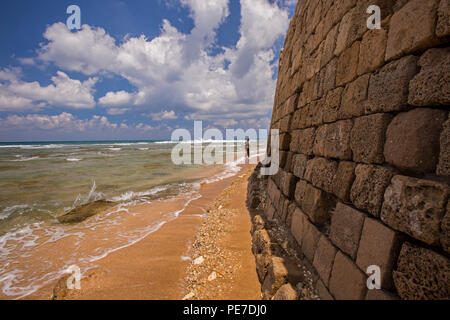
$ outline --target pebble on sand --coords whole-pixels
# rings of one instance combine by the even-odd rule
[[[203,256],[201,256],[197,258],[194,260],[194,265],[201,265],[204,261],[204,260]]]
[[[196,295],[192,292],[191,292],[184,297],[183,298],[182,300],[187,300],[191,299]]]
[[[208,281],[212,281],[216,279],[217,277],[217,273],[215,272],[213,272],[209,275],[208,280]]]

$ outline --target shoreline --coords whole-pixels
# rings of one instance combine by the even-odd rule
[[[239,178],[246,172],[250,172],[254,165],[239,165],[240,170],[234,175],[219,181],[202,184],[199,191],[200,197],[192,199],[185,204],[179,199],[167,202],[157,202],[132,209],[144,212],[151,212],[156,210],[168,212],[179,212],[177,217],[159,226],[152,232],[137,242],[113,252],[95,262],[95,266],[87,271],[82,270],[81,290],[67,290],[65,283],[68,276],[63,277],[55,283],[50,284],[23,298],[25,299],[41,299],[100,300],[104,299],[137,300],[145,299],[160,300],[181,300],[185,295],[186,288],[185,284],[186,272],[192,261],[193,252],[189,249],[195,241],[204,220],[208,219],[209,214],[203,214],[223,198],[223,192],[232,186],[239,179],[241,187],[246,187],[247,179],[243,180]],[[248,259],[252,260],[250,231],[251,219],[245,206],[245,193],[240,195],[244,199],[238,206],[245,210],[241,219],[245,218],[247,212],[247,233]],[[256,269],[251,266],[256,286],[255,292],[260,292],[256,276]],[[253,293],[249,298],[254,299],[261,298]]]

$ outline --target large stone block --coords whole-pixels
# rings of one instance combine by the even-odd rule
[[[280,168],[284,168],[285,166],[288,154],[288,152],[286,151],[280,151],[279,154],[279,166]]]
[[[272,203],[275,203],[275,201],[274,201],[276,197],[277,191],[278,193],[278,188],[275,183],[272,179],[268,179],[267,188],[267,190],[268,196]]]
[[[450,105],[450,48],[435,48],[427,50],[420,59],[418,64],[422,67],[420,73],[418,74],[411,80],[408,100],[409,104],[416,106],[446,106]]]
[[[315,186],[329,193],[332,193],[333,182],[335,178],[337,172],[338,164],[336,161],[329,160],[325,158],[320,157],[316,157],[313,159],[308,161],[304,177],[308,181],[312,183]]]
[[[294,175],[303,180],[306,167],[308,159],[306,155],[300,154],[295,154],[293,160],[292,165],[293,163],[292,171]]]
[[[391,13],[393,5],[395,1],[391,0],[357,0],[355,10],[353,10],[351,18],[351,23],[347,38],[347,45],[349,45],[354,42],[354,41],[363,37],[364,33],[368,30],[367,26],[367,22],[368,16],[367,11],[368,7],[372,5],[376,5],[380,7],[381,17],[381,21],[388,17]]]
[[[292,152],[288,152],[286,158],[285,165],[281,167],[286,171],[292,172],[291,167],[292,169],[293,163],[293,161],[295,153]]]
[[[269,235],[265,229],[263,229],[254,232],[252,240],[252,251],[255,255],[258,254],[270,255],[271,253],[271,241]]]
[[[289,198],[293,198],[297,181],[298,179],[292,173],[284,171],[280,171],[282,172],[281,177],[281,189],[284,195]]]
[[[441,229],[441,244],[443,249],[448,253],[450,253],[450,200],[447,205],[446,213],[443,219],[442,218]]]
[[[354,81],[350,83],[346,86],[344,91],[342,97],[341,105],[338,112],[339,119],[344,119],[361,116],[365,113],[365,102],[367,98],[367,93],[369,82],[370,75],[366,74],[358,78]]]
[[[335,58],[333,60],[329,62],[325,68],[323,68],[320,74],[320,86],[321,92],[320,96],[335,88],[335,84],[337,67],[338,60],[339,59]]]
[[[306,78],[306,79],[310,80],[317,72],[320,68],[321,52],[320,50],[316,50],[313,52],[309,51],[309,54],[304,54],[304,62],[303,66],[304,66],[300,72],[305,72]],[[308,50],[305,51],[308,52]]]
[[[307,155],[311,155],[314,141],[315,133],[316,129],[314,128],[311,128],[307,129],[295,131],[294,132],[294,139],[292,140],[291,147],[291,151],[294,152],[299,152]]]
[[[291,130],[290,128],[291,134],[293,134],[294,130],[299,129],[300,120],[301,116],[301,110],[296,110],[293,114],[291,124]],[[292,139],[294,139],[294,136],[292,136]]]
[[[305,30],[307,35],[309,35],[313,32],[320,20],[320,5],[319,7],[317,3],[308,4],[304,10],[305,13],[303,17],[303,23],[305,26]]]
[[[344,17],[342,19],[339,25],[339,31],[337,36],[335,48],[334,53],[337,56],[341,55],[341,54],[345,49],[347,46],[347,41],[351,26],[352,22],[352,18],[353,12],[357,9],[355,8],[346,13]]]
[[[351,189],[350,198],[355,207],[368,212],[378,218],[383,200],[385,190],[389,185],[394,173],[394,170],[383,167],[368,165],[358,165],[355,170],[356,177]]]
[[[401,248],[402,240],[400,234],[387,227],[377,220],[369,218],[366,218],[364,224],[362,234],[359,245],[356,262],[360,269],[365,271],[369,266],[374,265],[379,266],[381,271],[381,284],[382,288],[389,289],[393,289],[392,271],[398,257]]]
[[[447,202],[449,190],[448,186],[445,184],[403,176],[395,176],[385,194],[381,217],[384,223],[395,229],[403,232],[430,245],[439,245],[441,221],[445,213],[445,207]]]
[[[331,0],[324,0],[322,4],[322,17],[325,17],[328,12],[334,3],[333,2],[335,1]],[[326,33],[326,30],[329,30],[325,28],[324,32]]]
[[[265,229],[265,224],[264,220],[260,215],[257,215],[253,218],[252,225],[251,233],[253,236],[254,232]]]
[[[448,0],[441,0],[440,3],[438,10],[438,17],[436,28],[436,35],[439,37],[445,37],[450,35],[450,4]]]
[[[280,199],[282,198],[282,194],[280,190],[278,188],[274,196],[273,202],[272,202],[275,209],[276,214],[274,215],[276,216],[278,211],[282,209],[282,208],[279,207]]]
[[[314,112],[310,109],[314,106],[313,105],[311,102],[307,102],[309,103],[301,109],[301,120],[300,127],[301,129],[308,128],[313,129],[311,128],[313,125],[313,120]]]
[[[307,181],[303,180],[299,180],[297,183],[294,197],[296,201],[300,206],[302,202],[302,200],[303,200],[307,185],[308,185]]]
[[[279,170],[276,175],[272,176],[269,177],[267,186],[267,188],[268,186],[267,195],[270,201],[268,202],[271,204],[275,207],[278,206],[279,200],[282,193],[278,188],[279,177],[277,181],[277,177],[279,176]]]
[[[297,207],[297,205],[295,201],[289,201],[288,212],[286,216],[284,221],[287,228],[290,229],[291,227],[292,221],[292,217]]]
[[[358,118],[354,120],[354,125],[351,134],[351,138],[350,142],[353,154],[353,160],[356,162],[361,162],[369,164],[373,163],[380,164],[384,163],[384,158],[383,154],[386,134],[386,130],[393,117],[389,114],[376,114]]]
[[[450,293],[450,264],[449,259],[431,250],[415,246],[409,243],[405,243],[402,248],[397,264],[397,269],[393,274],[394,282],[398,293],[401,298],[407,300],[445,300],[449,299]]]
[[[323,120],[324,106],[325,97],[311,103],[309,111],[312,113],[311,117],[312,123],[311,121],[311,125],[315,126],[319,126],[323,124]]]
[[[278,221],[278,223],[281,223],[285,221],[285,218],[288,213],[288,209],[289,205],[290,202],[288,198],[283,195],[281,195],[279,203],[277,207],[277,215],[276,217]]]
[[[330,242],[324,234],[320,238],[314,257],[313,265],[322,280],[326,286],[328,286],[332,268],[333,264],[337,251],[337,250]]]
[[[288,271],[284,264],[284,260],[279,257],[272,257],[270,264],[268,268],[267,275],[264,282],[262,287],[263,295],[264,299],[270,299],[279,289],[282,286],[288,282]]]
[[[317,292],[321,300],[328,301],[333,301],[334,299],[334,298],[330,293],[325,285],[322,280],[319,279],[316,286]]]
[[[292,216],[291,229],[291,233],[296,240],[300,247],[302,245],[304,222],[306,218],[305,214],[301,211],[301,209],[297,207],[294,211]]]
[[[382,66],[384,62],[385,53],[387,41],[387,31],[383,29],[376,29],[367,31],[362,40],[360,48],[359,62],[357,71],[358,75],[361,75],[375,70]]]
[[[313,150],[315,155],[344,160],[351,160],[352,154],[350,146],[350,135],[353,124],[353,120],[343,120],[330,124],[326,124],[318,128],[316,132]]]
[[[308,184],[305,189],[305,191],[302,199],[300,205],[303,211],[315,224],[320,225],[324,224],[328,222],[330,217],[329,208],[330,204],[330,200],[327,196],[326,193],[321,190],[316,188],[310,184]]]
[[[338,33],[339,27],[339,25],[336,25],[328,34],[324,43],[323,52],[321,60],[321,67],[325,66],[334,56],[334,51],[336,42],[336,38]]]
[[[426,173],[435,171],[438,160],[439,152],[439,143],[441,130],[444,122],[447,118],[447,111],[437,109],[419,108],[405,113],[401,113],[393,119],[388,128],[386,136],[386,143],[384,149],[384,154],[386,161],[399,168]]]
[[[294,202],[291,202],[289,198],[286,198],[285,202],[283,204],[283,210],[280,216],[281,220],[281,223],[284,224],[289,213],[289,206]]]
[[[302,92],[301,92],[298,104],[298,108],[303,108],[309,103],[313,100],[313,96],[314,82],[310,80],[304,83]],[[299,122],[297,127],[300,128],[305,128],[306,125],[305,125],[303,117],[303,111]]]
[[[437,166],[437,170],[436,172],[438,175],[450,177],[450,116],[449,119],[444,123],[443,128],[440,139],[440,151],[439,162]]]
[[[284,109],[284,115],[292,114],[295,110],[297,106],[298,102],[299,95],[298,94],[294,94],[289,98],[285,104]]]
[[[333,243],[344,252],[354,259],[356,258],[357,253],[365,216],[364,214],[348,206],[341,203],[338,203],[334,212],[333,213],[331,221],[330,237]]]
[[[307,45],[308,46],[310,42],[311,46],[310,47],[315,49],[320,50],[321,54],[320,55],[320,60],[318,63],[319,70],[322,66],[321,62],[322,62],[323,49],[325,44],[325,39],[327,35],[327,34],[324,30],[324,21],[320,20],[313,34],[309,37]]]
[[[280,120],[280,132],[288,132],[290,128],[291,122],[291,116],[289,115],[285,116]]]
[[[281,180],[281,170],[278,170],[276,174],[272,176],[272,178],[278,188],[280,188],[281,184],[280,182]],[[277,201],[275,201],[274,204],[276,204],[279,202]],[[281,191],[279,191],[280,193],[281,195]],[[279,200],[279,196],[278,199]]]
[[[341,103],[341,99],[344,89],[343,87],[339,87],[335,89],[328,92],[325,99],[323,118],[323,122],[325,123],[329,123],[334,122],[338,119],[338,111],[340,107]]]
[[[291,138],[290,134],[286,133],[283,133],[279,135],[279,146],[280,150],[290,151],[289,150],[289,149]]]
[[[312,52],[316,53],[318,50],[319,60],[319,61],[316,61],[317,65],[316,69],[321,67],[320,61],[321,62],[321,56],[322,52],[320,48],[322,47],[323,49],[323,41],[325,37],[323,33],[323,24],[320,20],[320,13],[317,12],[317,18],[318,24],[314,31],[308,37],[306,42],[305,47],[306,52]]]
[[[298,296],[298,295],[296,291],[292,286],[292,285],[288,283],[280,287],[280,288],[273,297],[273,300],[280,300],[284,301],[293,300],[297,300]]]
[[[389,60],[397,58],[403,55],[430,47],[437,43],[435,32],[436,18],[437,16],[438,0],[411,0],[391,17],[385,60]]]
[[[338,167],[335,180],[333,182],[333,191],[332,193],[342,200],[348,203],[351,188],[355,178],[355,172],[356,164],[352,162],[344,161],[340,161]]]
[[[325,22],[324,30],[330,30],[332,26],[337,24],[340,20],[345,20],[344,15],[347,16],[346,13],[356,4],[356,0],[343,0],[341,1],[334,1],[333,4],[327,12],[324,20]],[[347,24],[342,28],[343,23],[341,22],[339,31],[338,36],[339,36],[349,30],[351,21],[350,20],[351,15],[347,20],[349,20]],[[345,36],[341,36],[342,40],[339,41],[342,43],[342,48],[338,48],[341,50],[336,52],[337,47],[334,54],[339,55],[345,47],[347,37],[346,33]]]
[[[330,280],[330,291],[336,300],[361,300],[365,297],[367,290],[366,282],[367,276],[357,268],[357,266],[347,257],[343,253],[339,251],[336,256]]]
[[[265,213],[266,218],[269,220],[273,220],[275,216],[276,212],[276,211],[273,205],[271,204],[269,204],[266,208],[264,213]]]
[[[298,52],[295,52],[295,57],[294,57],[291,69],[291,75],[293,75],[300,70],[303,64],[303,48],[302,46]]]
[[[408,109],[407,105],[409,85],[410,80],[415,76],[418,71],[417,62],[418,58],[414,56],[407,56],[392,62],[386,65],[377,72],[371,76],[369,83],[368,96],[368,100],[365,107],[366,111],[366,114],[370,114],[380,112],[386,112],[399,111]]]
[[[304,221],[303,232],[302,247],[302,251],[306,257],[310,262],[313,262],[314,257],[321,234],[319,230],[316,228],[314,224],[313,224],[305,218]]]
[[[332,82],[332,79],[327,79],[325,73],[326,75],[326,68],[324,68],[316,75],[314,85],[314,97],[316,97],[316,99],[322,99],[322,98],[324,94],[324,88],[325,82],[328,87],[334,88],[334,85],[330,82]],[[321,117],[319,121],[322,121]]]
[[[298,130],[293,132],[293,136],[291,144],[291,151],[294,152],[298,152],[302,153],[306,155],[311,155],[312,153],[313,146],[315,134],[315,128],[307,128],[309,129]]]
[[[267,274],[268,267],[270,264],[271,258],[272,257],[264,254],[255,254],[255,261],[258,278],[261,284],[263,283],[265,278]]]
[[[411,0],[396,0],[395,4],[393,8],[393,11],[394,13],[401,9],[404,5],[410,1]]]
[[[339,86],[345,85],[345,84],[354,80],[357,76],[357,72],[359,56],[360,42],[355,42],[352,46],[344,51],[339,58],[337,67],[336,76],[336,85]]]
[[[288,83],[289,87],[289,95],[292,95],[299,94],[299,93],[302,89],[304,85],[305,80],[305,76],[303,72],[297,72]]]

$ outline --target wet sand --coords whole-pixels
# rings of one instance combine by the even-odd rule
[[[64,278],[57,283],[53,283],[26,297],[26,299],[51,299],[55,293],[58,299],[127,299],[139,300],[144,299],[157,300],[161,299],[178,300],[186,295],[186,272],[192,261],[187,258],[194,253],[192,247],[204,219],[202,215],[220,201],[223,192],[233,190],[231,199],[222,209],[232,209],[239,213],[233,216],[232,223],[235,227],[221,239],[223,247],[235,252],[235,257],[239,257],[239,270],[234,274],[233,279],[220,279],[213,285],[219,285],[219,280],[231,284],[227,292],[206,297],[204,299],[260,299],[260,289],[251,248],[251,239],[250,235],[251,219],[245,205],[248,174],[253,166],[244,165],[236,176],[220,181],[202,185],[200,189],[200,198],[192,201],[184,208],[186,200],[182,198],[163,202],[157,202],[128,209],[137,213],[181,211],[178,217],[168,222],[155,231],[136,243],[118,250],[95,262],[94,268],[86,272],[82,271],[81,290],[66,290]],[[131,219],[125,222],[138,225],[144,221]]]

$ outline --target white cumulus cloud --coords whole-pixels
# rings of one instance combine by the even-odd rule
[[[103,97],[99,99],[99,104],[103,105],[104,106],[118,106],[127,105],[131,103],[133,99],[133,95],[125,91],[120,91],[118,92],[109,92]]]
[[[149,114],[151,115],[150,116],[154,121],[169,120],[173,120],[178,118],[174,111],[161,111],[163,112]]]
[[[48,105],[72,108],[77,109],[85,109],[94,108],[96,104],[93,95],[95,90],[94,86],[98,80],[97,78],[90,78],[84,82],[72,79],[65,73],[57,70],[57,74],[51,78],[52,84],[46,86],[42,86],[37,82],[26,82],[19,80],[19,75],[4,74],[0,74],[1,79],[8,80],[3,84],[0,83],[0,110],[4,111],[7,110],[14,111],[19,110],[34,109],[36,110]]]
[[[119,41],[108,35],[104,29],[84,25],[79,32],[69,32],[63,24],[59,23],[49,26],[44,36],[48,41],[39,51],[38,57],[41,61],[53,63],[59,67],[67,70],[81,72],[87,75],[98,75],[104,72],[119,75],[126,79],[136,88],[136,92],[109,92],[99,99],[99,104],[106,107],[131,106],[143,106],[150,110],[157,110],[161,104],[185,106],[195,112],[207,113],[218,109],[224,113],[246,109],[250,111],[258,110],[260,115],[266,115],[271,109],[275,84],[273,77],[276,66],[274,48],[275,43],[287,30],[289,19],[287,10],[267,0],[249,0],[241,1],[241,15],[240,38],[235,48],[223,48],[225,52],[214,56],[209,53],[211,46],[216,44],[215,33],[229,14],[229,0],[181,0],[181,3],[190,9],[195,26],[189,34],[182,34],[166,20],[163,20],[160,35],[149,40],[145,36],[126,38]]]
[[[275,45],[287,31],[289,23],[287,4],[292,5],[290,0],[270,2],[266,0],[241,0],[240,38],[235,46],[221,48],[216,38],[217,31],[229,15],[229,0],[178,0],[189,9],[195,27],[187,34],[180,32],[167,20],[162,20],[160,34],[151,40],[144,36],[115,39],[102,28],[84,25],[80,31],[70,32],[62,22],[48,26],[44,34],[45,42],[41,46],[34,61],[26,60],[28,64],[35,63],[53,64],[61,70],[81,73],[89,77],[86,81],[72,79],[62,71],[52,78],[52,84],[43,87],[37,82],[24,82],[11,71],[0,72],[0,78],[9,81],[0,85],[0,110],[35,108],[51,105],[73,108],[94,108],[97,104],[106,108],[109,115],[120,115],[132,110],[149,115],[155,120],[175,120],[180,113],[187,113],[186,119],[204,119],[224,125],[239,124],[242,119],[254,120],[254,124],[262,125],[272,109],[276,81],[274,77],[277,65],[275,58]],[[97,80],[109,74],[127,79],[134,89],[130,91],[121,90],[108,92],[96,102],[93,97]],[[164,106],[178,106],[171,111],[160,110]],[[211,48],[223,49],[213,55]],[[151,129],[142,124],[141,128]]]

